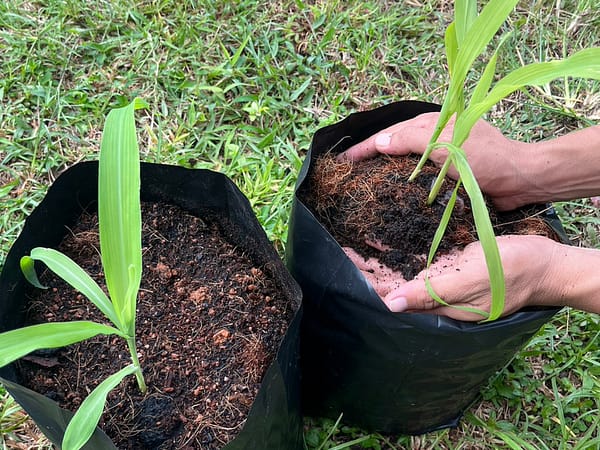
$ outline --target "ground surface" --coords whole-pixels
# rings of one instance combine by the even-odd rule
[[[152,105],[149,111],[137,114],[143,160],[218,170],[229,174],[248,197],[257,216],[282,255],[294,184],[304,154],[315,131],[352,113],[396,100],[411,99],[440,102],[446,85],[443,37],[454,3],[447,0],[285,0],[274,2],[185,0],[169,2],[151,0],[90,3],[82,0],[5,0],[0,5],[0,264],[26,217],[58,174],[79,160],[97,159],[100,133],[108,108],[124,105],[138,94]],[[597,316],[566,310],[549,323],[482,392],[483,400],[468,410],[459,428],[413,437],[389,438],[330,421],[306,419],[307,449],[343,448],[344,443],[359,449],[467,449],[518,448],[541,450],[597,449],[600,431],[600,321]],[[599,0],[521,1],[504,28],[514,32],[500,51],[497,72],[502,75],[524,63],[559,58],[581,48],[600,45],[600,4]],[[492,110],[487,118],[509,137],[525,141],[548,139],[600,121],[600,91],[598,82],[560,79],[551,84],[515,94]],[[555,205],[575,244],[600,248],[600,211],[586,199]],[[11,449],[48,449],[10,400],[0,392],[0,442]]]

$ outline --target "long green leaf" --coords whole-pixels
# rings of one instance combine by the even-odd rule
[[[484,50],[498,30],[515,6],[518,0],[491,0],[483,9],[479,15],[474,19],[461,42],[458,37],[458,51],[453,66],[453,70],[450,74],[450,82],[444,102],[442,106],[442,110],[447,106],[449,116],[460,108],[456,107],[461,104],[460,98],[464,95],[464,84],[468,72],[472,67],[475,60]],[[447,120],[445,116],[443,120]]]
[[[494,77],[497,63],[498,53],[502,46],[511,35],[513,33],[509,33],[503,36],[492,56],[488,62],[484,71],[471,96],[470,103],[473,104],[480,102],[486,97]]]
[[[99,335],[110,335],[114,334],[125,337],[120,331],[113,327],[89,321],[74,321],[70,322],[58,322],[35,325],[9,331],[0,334],[0,368],[36,350],[63,347]]]
[[[102,261],[108,289],[117,314],[130,335],[135,331],[135,314],[136,296],[140,285],[142,266],[141,251],[140,173],[139,150],[134,119],[134,110],[145,106],[142,101],[137,99],[125,107],[112,110],[107,117],[101,143],[99,171],[99,195],[98,210]]]
[[[448,226],[456,201],[461,184],[460,179],[456,184],[451,196],[447,203],[442,217],[434,235],[427,260],[427,269],[431,266],[433,260]],[[484,318],[488,318],[489,314],[476,308],[460,306],[450,304],[443,300],[434,290],[431,284],[428,271],[427,271],[425,278],[426,287],[430,296],[437,302],[443,305],[456,309],[473,313],[480,315]],[[448,160],[452,160],[451,156]]]
[[[477,182],[468,164],[464,150],[451,144],[443,144],[452,155],[454,165],[459,173],[461,180],[470,199],[474,219],[478,237],[484,253],[490,281],[491,299],[491,305],[489,318],[485,321],[493,321],[500,317],[504,310],[505,294],[505,289],[504,274],[500,255],[495,236],[485,201]]]
[[[456,184],[451,196],[447,203],[433,238],[427,261],[427,267],[430,267],[448,226],[456,201],[461,183],[459,179]]]
[[[457,40],[459,47],[463,42],[467,33],[477,16],[477,4],[476,0],[455,0],[455,11],[456,33]]]
[[[47,289],[47,287],[41,284],[37,276],[35,269],[35,265],[34,261],[31,257],[27,256],[23,256],[20,260],[20,266],[21,270],[25,277],[28,282],[34,286],[40,289]]]
[[[462,41],[456,36],[458,48],[457,56],[450,56],[453,60],[449,86],[445,97],[437,124],[429,144],[435,143],[451,116],[456,112],[463,112],[464,106],[464,85],[467,74],[476,59],[484,50],[519,0],[491,0],[482,10],[480,14],[472,21]],[[409,180],[414,180],[421,170],[429,157],[432,150],[431,144],[421,157]],[[473,14],[465,12],[465,17]]]
[[[428,293],[435,301],[445,306],[450,307],[454,309],[472,313],[482,316],[483,319],[487,319],[490,315],[486,312],[472,307],[462,306],[450,304],[445,301],[436,293],[431,283],[428,273],[425,278],[425,282]]]
[[[498,81],[486,97],[479,102],[471,104],[456,121],[454,141],[455,145],[461,145],[467,139],[469,131],[479,118],[484,114],[494,105],[513,92],[526,86],[539,86],[563,77],[574,77],[600,79],[600,48],[596,47],[582,50],[565,59],[539,63],[533,63],[517,69]]]
[[[468,72],[476,59],[490,42],[519,0],[490,0],[485,6],[467,31],[462,42],[459,39],[459,47],[456,61],[453,84],[455,89],[462,90],[464,81]]]
[[[122,330],[121,323],[116,313],[110,300],[98,285],[80,266],[67,256],[60,252],[53,249],[39,247],[33,249],[29,257],[23,257],[21,266],[24,266],[23,262],[28,259],[41,261],[51,270],[94,303],[111,322],[118,328]],[[25,275],[28,279],[31,275]]]
[[[470,100],[471,103],[477,103],[484,99],[492,83],[496,68],[497,60],[497,52],[496,50],[488,62],[474,90]]]
[[[119,385],[124,378],[136,372],[137,368],[133,365],[129,365],[109,377],[97,386],[86,398],[68,424],[62,444],[62,450],[78,450],[83,447],[92,435],[98,423],[103,412],[107,396],[109,392]]]
[[[448,66],[448,70],[450,75],[453,73],[456,56],[458,52],[458,43],[456,35],[456,29],[455,22],[452,22],[447,28],[445,34],[445,48]]]

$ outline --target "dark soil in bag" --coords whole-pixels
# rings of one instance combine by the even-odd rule
[[[223,239],[217,221],[194,217],[175,207],[163,204],[145,204],[143,210],[143,270],[137,321],[138,350],[149,391],[145,396],[140,393],[134,377],[129,377],[124,385],[109,394],[107,407],[111,414],[105,414],[100,426],[119,448],[177,449],[190,448],[220,449],[240,432],[268,366],[273,359],[294,312],[292,305],[270,278],[243,253]],[[67,348],[28,357],[21,363],[22,375],[28,380],[26,386],[53,398],[63,407],[75,411],[95,385],[128,363],[129,356],[125,342],[117,337],[97,337]],[[86,299],[47,269],[42,281],[52,292],[37,291],[30,301],[29,322],[84,320],[107,322],[102,314]],[[100,285],[104,286],[100,257],[97,215],[84,215],[60,246],[60,250],[78,262]]]
[[[426,268],[426,259],[436,230],[456,182],[447,178],[439,195],[431,205],[426,202],[431,188],[439,170],[428,162],[414,182],[407,181],[420,157],[416,155],[394,157],[385,155],[360,161],[338,161],[333,153],[326,153],[318,158],[309,177],[298,195],[341,246],[353,248],[366,258],[373,257],[390,268],[401,273],[407,281]],[[556,232],[540,218],[540,209],[536,207],[498,213],[488,201],[490,214],[496,235],[521,234],[535,234],[558,240]],[[452,249],[461,248],[477,240],[469,199],[464,188],[460,188],[448,229],[438,251],[438,256]]]

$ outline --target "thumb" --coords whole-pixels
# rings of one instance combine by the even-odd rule
[[[380,153],[392,155],[405,155],[411,153],[415,153],[422,154],[425,150],[429,142],[429,137],[423,128],[409,126],[393,133],[382,132],[375,136],[374,142],[376,150]]]
[[[418,278],[408,282],[391,291],[384,299],[390,310],[394,312],[400,312],[408,310],[429,310],[443,306],[432,298],[427,289],[424,279]],[[467,285],[457,280],[458,274],[453,271],[438,275],[429,279],[434,292],[446,302],[449,304],[460,302],[470,289]],[[456,289],[460,286],[464,289]]]
[[[416,279],[408,282],[393,290],[384,297],[384,302],[392,312],[402,312],[408,310],[413,310],[432,309],[434,305],[430,302],[433,302],[427,291],[424,280],[420,279]]]

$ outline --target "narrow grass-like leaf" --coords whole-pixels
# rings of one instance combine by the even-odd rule
[[[454,208],[456,200],[461,183],[459,179],[456,184],[451,196],[446,205],[442,216],[433,238],[427,261],[427,268],[432,264],[433,260],[445,233],[450,220],[452,212]],[[451,157],[447,159],[451,161]]]
[[[449,74],[452,75],[457,53],[458,53],[458,44],[456,34],[456,26],[454,21],[447,28],[445,34],[445,48]]]
[[[97,386],[86,398],[68,424],[62,444],[62,450],[79,450],[89,439],[92,435],[98,423],[103,412],[107,396],[109,392],[119,385],[124,378],[134,373],[138,370],[134,365],[129,365],[109,377]]]
[[[432,204],[439,192],[445,180],[445,176],[451,166],[451,162],[452,162],[451,158],[447,158],[441,168],[431,188],[427,201],[428,204]]]
[[[498,55],[499,51],[508,38],[513,33],[508,33],[503,36],[492,56],[488,62],[471,96],[470,100],[470,104],[474,104],[483,101],[489,90],[495,74]]]
[[[493,321],[500,317],[504,310],[505,292],[505,286],[503,269],[498,247],[487,207],[479,186],[468,164],[464,150],[451,144],[444,143],[444,145],[452,155],[454,165],[459,173],[462,182],[469,196],[478,237],[484,253],[490,280],[491,300],[490,317],[485,321]]]
[[[47,287],[41,284],[37,276],[35,269],[35,265],[34,261],[31,257],[27,256],[23,256],[20,260],[20,266],[21,270],[25,277],[28,282],[34,286],[40,289],[47,289]]]
[[[145,105],[137,99],[126,107],[112,110],[107,117],[101,143],[99,170],[99,191],[98,212],[102,261],[107,285],[114,308],[122,324],[126,327],[128,334],[133,335],[135,328],[135,316],[136,296],[140,285],[142,265],[141,254],[140,168],[139,163],[139,150],[134,119],[134,110]]]
[[[545,84],[562,77],[576,77],[600,80],[600,48],[596,47],[582,50],[565,59],[539,63],[534,63],[518,68],[497,82],[490,92],[479,102],[471,104],[456,121],[454,143],[459,146],[465,141],[471,128],[481,116],[487,112],[491,107],[513,92],[526,86],[537,86]]]
[[[485,5],[481,12],[473,22],[461,42],[459,39],[459,46],[453,78],[454,89],[463,90],[463,84],[467,74],[476,58],[480,55],[504,22],[510,13],[518,2],[518,0],[492,0]]]
[[[455,309],[476,314],[482,316],[483,320],[489,318],[489,314],[487,312],[471,307],[450,304],[445,301],[436,293],[431,284],[431,281],[428,274],[426,274],[425,281],[427,291],[430,296],[437,302],[445,306]]]
[[[496,68],[497,60],[497,50],[492,56],[488,62],[484,71],[474,90],[470,100],[471,103],[476,103],[481,101],[486,95],[492,83]]]
[[[36,350],[43,349],[63,347],[99,335],[110,335],[115,334],[124,337],[122,333],[115,328],[105,325],[89,321],[74,321],[70,322],[57,322],[34,325],[5,332],[0,335],[0,368]]]
[[[461,184],[460,179],[457,183],[447,204],[437,229],[434,235],[428,256],[427,263],[427,268],[430,267],[448,226],[455,204]],[[434,290],[431,284],[428,271],[427,270],[425,278],[426,287],[430,296],[437,302],[445,306],[446,306],[480,315],[484,318],[488,318],[490,316],[487,312],[479,310],[475,308],[453,305],[449,304],[440,297]]]
[[[330,448],[329,450],[342,450],[350,448],[367,440],[371,438],[371,435],[366,435],[344,443],[335,446]]]
[[[73,287],[80,292],[97,306],[102,312],[117,328],[122,329],[121,323],[116,313],[110,300],[94,280],[78,265],[70,258],[57,250],[39,247],[33,249],[29,257],[23,257],[43,262],[47,267]]]
[[[343,413],[341,413],[336,421],[330,429],[327,434],[325,438],[320,445],[317,450],[323,450],[328,441],[338,428],[339,424],[340,423],[343,416]]]
[[[476,0],[456,0],[454,5],[455,11],[456,35],[458,45],[461,45],[464,40],[467,33],[477,16],[477,4]]]
[[[485,422],[470,412],[466,414],[466,418],[472,423],[482,428],[491,434],[498,436],[501,439],[513,450],[538,450],[536,447],[517,436],[512,433],[510,433],[498,430],[496,427]]]
[[[513,9],[518,0],[491,0],[483,9],[479,15],[473,20],[462,41],[457,37],[458,52],[454,57],[453,68],[450,74],[450,83],[442,107],[436,127],[429,143],[434,144],[454,112],[463,112],[464,106],[464,84],[467,74],[476,58],[480,55]],[[432,149],[431,144],[424,152],[409,179],[414,180],[421,170],[430,156]]]

